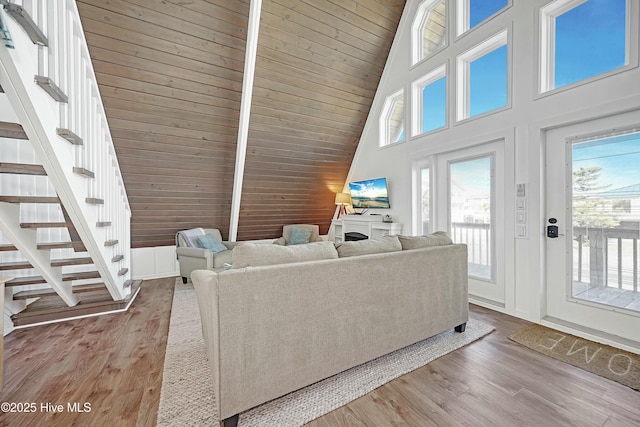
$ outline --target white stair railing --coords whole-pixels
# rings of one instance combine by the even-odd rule
[[[126,285],[130,275],[130,208],[107,122],[75,0],[0,0],[3,6],[2,19],[11,36],[14,50],[0,44],[0,83],[29,138],[59,197],[109,291],[115,300],[123,299],[131,291]]]

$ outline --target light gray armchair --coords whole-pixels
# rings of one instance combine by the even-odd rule
[[[319,235],[319,226],[311,224],[292,224],[283,226],[283,236],[274,241],[275,244],[284,245],[292,245],[292,233],[294,228],[306,230],[310,232],[308,242],[312,242],[323,241],[323,240]]]
[[[176,234],[176,250],[180,268],[180,274],[184,283],[190,280],[190,275],[193,270],[200,269],[210,270],[225,267],[225,263],[231,264],[232,260],[232,249],[238,243],[234,242],[222,241],[222,237],[218,229],[203,229],[201,228],[182,231]],[[197,240],[198,235],[202,236],[209,235],[215,240],[222,243],[226,249],[219,252],[215,252],[210,249],[206,249],[200,246]]]

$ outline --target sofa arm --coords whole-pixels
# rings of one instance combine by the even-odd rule
[[[180,269],[180,275],[185,278],[189,278],[192,271],[198,269],[211,270],[213,267],[213,252],[207,249],[187,247],[177,247],[176,251],[178,258]]]

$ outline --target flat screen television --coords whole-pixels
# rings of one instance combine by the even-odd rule
[[[378,178],[368,180],[352,182],[349,183],[350,193],[352,200],[352,206],[355,208],[363,208],[367,209],[376,208],[390,208],[386,178]]]

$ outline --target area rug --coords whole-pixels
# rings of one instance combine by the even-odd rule
[[[535,324],[524,328],[509,336],[510,339],[531,349],[585,370],[620,383],[636,390],[640,390],[640,355],[588,340],[566,333]]]
[[[300,426],[350,402],[372,391],[382,385],[404,374],[414,370],[452,351],[462,347],[490,333],[495,328],[479,321],[472,320],[467,323],[466,331],[462,334],[448,331],[354,368],[240,414],[239,427],[255,426]],[[170,323],[157,424],[159,426],[212,426],[217,416],[213,413],[215,399],[204,343],[202,336],[196,297],[191,284],[184,285],[179,279],[176,285]]]

